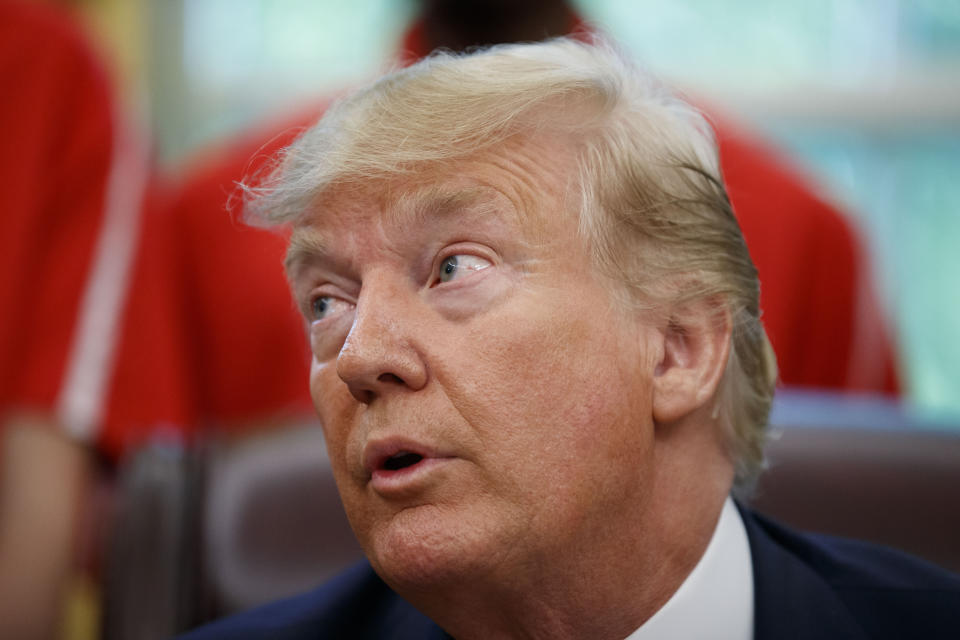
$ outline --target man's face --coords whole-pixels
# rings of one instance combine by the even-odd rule
[[[319,204],[316,215],[295,231],[290,274],[294,293],[309,322],[312,349],[311,392],[323,426],[335,477],[351,524],[374,567],[395,587],[420,588],[483,575],[510,579],[603,538],[644,509],[652,465],[651,378],[655,365],[655,331],[616,304],[596,273],[562,196],[570,179],[570,166],[555,159],[572,155],[567,145],[516,143],[404,183],[375,184],[358,191],[333,192]]]

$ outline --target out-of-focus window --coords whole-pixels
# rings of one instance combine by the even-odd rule
[[[949,0],[580,0],[576,4],[586,18],[603,27],[667,81],[724,109],[782,144],[828,195],[855,216],[869,241],[884,300],[897,330],[905,388],[918,407],[932,414],[960,414],[960,252],[953,248],[960,243],[960,2]],[[391,59],[416,4],[411,0],[152,0],[153,64],[151,79],[155,121],[164,156],[172,163],[197,146],[264,117],[373,75]]]
[[[402,0],[151,0],[154,126],[159,134],[161,157],[171,164],[197,148],[270,116],[277,116],[376,74],[391,59],[411,13],[412,3]]]

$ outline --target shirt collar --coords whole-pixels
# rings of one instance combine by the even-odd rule
[[[730,497],[725,500],[717,526],[703,556],[679,588],[661,608],[625,640],[654,640],[680,638],[712,638],[724,640],[751,640],[753,633],[753,579],[750,547],[743,521]]]

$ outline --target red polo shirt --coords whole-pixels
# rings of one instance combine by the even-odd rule
[[[54,415],[74,437],[93,443],[100,437],[110,376],[117,349],[117,340],[149,175],[141,145],[114,117],[113,102],[105,73],[67,15],[38,3],[2,2],[0,6],[0,75],[4,88],[0,109],[3,137],[0,147],[0,407],[0,412],[31,411]]]

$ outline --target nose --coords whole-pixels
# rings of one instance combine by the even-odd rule
[[[382,283],[366,283],[356,306],[353,325],[337,357],[336,368],[338,375],[347,385],[352,395],[360,402],[368,404],[378,397],[395,392],[416,391],[424,387],[427,381],[427,369],[420,353],[412,341],[416,324],[414,300]]]

